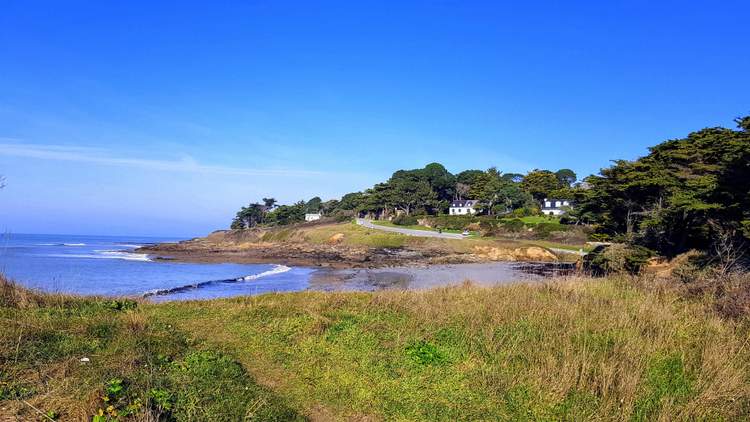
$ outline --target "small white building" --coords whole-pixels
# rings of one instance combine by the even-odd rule
[[[478,201],[474,200],[454,200],[451,204],[449,208],[449,215],[472,215],[477,212],[475,208]]]
[[[563,199],[551,199],[545,198],[542,203],[541,210],[543,215],[558,216],[566,213],[566,208],[572,207],[570,201]]]
[[[306,213],[305,216],[305,221],[307,222],[319,220],[321,218],[321,214],[319,213]]]

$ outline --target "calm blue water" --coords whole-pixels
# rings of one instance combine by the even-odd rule
[[[4,234],[0,238],[0,270],[8,277],[25,286],[51,292],[59,292],[89,295],[130,296],[158,293],[150,298],[156,300],[197,299],[255,294],[277,291],[297,291],[306,289],[312,269],[304,268],[291,268],[268,264],[197,264],[152,260],[146,255],[133,253],[133,249],[141,245],[180,240],[163,238],[63,235]]]

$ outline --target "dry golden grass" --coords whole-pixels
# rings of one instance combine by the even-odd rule
[[[684,300],[672,290],[637,287],[627,279],[602,280],[573,280],[536,285],[519,285],[491,288],[466,286],[425,291],[394,291],[375,293],[300,293],[206,302],[166,304],[148,309],[154,317],[170,321],[210,344],[233,353],[250,371],[305,413],[323,405],[341,418],[367,414],[384,419],[426,420],[489,419],[605,420],[730,419],[748,416],[750,403],[748,321],[723,321],[703,303]]]
[[[722,319],[710,295],[686,297],[681,290],[646,278],[568,279],[562,281],[483,288],[467,283],[461,286],[422,291],[385,291],[374,293],[335,293],[303,292],[196,302],[156,304],[38,294],[0,281],[0,417],[42,418],[32,407],[60,415],[60,420],[86,420],[105,404],[102,400],[113,380],[122,379],[126,392],[112,399],[121,411],[140,402],[137,412],[123,420],[150,420],[161,414],[183,419],[233,419],[248,414],[265,415],[259,419],[288,420],[304,415],[314,420],[738,420],[750,417],[750,321],[747,316]],[[171,409],[162,408],[154,398],[154,389],[163,392]],[[90,357],[91,363],[81,364],[80,357]]]

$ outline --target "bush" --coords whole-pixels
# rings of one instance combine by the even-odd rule
[[[340,223],[341,222],[347,222],[355,218],[355,212],[350,210],[338,210],[328,216],[331,218],[336,222]]]
[[[638,274],[646,265],[649,258],[653,256],[653,252],[645,247],[635,245],[619,244],[612,244],[614,245],[600,246],[595,249],[584,258],[584,268],[595,275],[602,275],[623,273]]]
[[[465,230],[470,224],[482,221],[480,218],[473,216],[443,215],[441,216],[437,216],[430,219],[430,225],[435,228],[441,229],[458,230]]]
[[[516,218],[516,219],[507,220],[503,220],[499,223],[502,229],[508,232],[519,232],[525,229],[525,223],[521,220]]]
[[[552,232],[563,232],[568,230],[568,226],[558,223],[538,223],[534,228],[535,237],[541,239],[545,239],[549,238]]]
[[[589,236],[590,241],[601,242],[606,242],[611,240],[611,236],[605,233],[594,233]]]
[[[409,215],[402,214],[398,214],[392,221],[393,224],[403,226],[417,225],[418,221],[417,217]]]

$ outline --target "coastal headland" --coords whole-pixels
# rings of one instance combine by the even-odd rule
[[[217,231],[203,237],[176,243],[166,243],[139,248],[136,252],[151,254],[156,258],[190,262],[273,263],[289,265],[337,268],[372,268],[411,265],[450,264],[507,261],[538,262],[572,261],[578,258],[573,254],[555,253],[542,245],[524,241],[480,238],[451,239],[411,236],[364,227],[351,222],[330,222],[323,221],[280,227]]]

